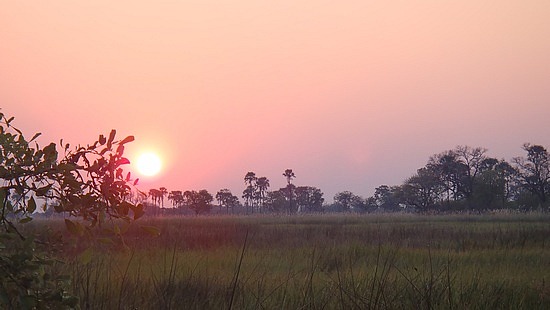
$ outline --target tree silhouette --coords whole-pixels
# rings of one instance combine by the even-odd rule
[[[243,194],[242,198],[246,200],[245,201],[247,212],[250,206],[252,210],[252,212],[254,207],[253,204],[255,196],[255,186],[257,178],[255,173],[253,172],[249,172],[245,175],[244,180],[246,186],[247,186],[243,192]]]
[[[171,191],[168,195],[168,200],[170,200],[172,202],[173,206],[177,208],[181,207],[181,206],[183,202],[183,195],[182,191]]]
[[[293,179],[296,177],[292,169],[286,169],[282,176],[285,176],[287,180],[288,185],[289,184],[291,184]]]
[[[334,198],[335,203],[339,204],[342,208],[343,211],[349,211],[353,208],[360,208],[362,204],[362,198],[356,195],[349,191],[343,191],[345,192],[340,192],[335,195]]]
[[[185,191],[183,194],[185,198],[186,202],[190,209],[194,211],[196,215],[209,212],[211,208],[211,203],[214,199],[212,195],[208,191],[203,189],[199,191]]]
[[[148,194],[151,199],[153,204],[158,207],[159,207],[161,193],[160,192],[158,189],[150,189]]]
[[[216,196],[216,200],[217,200],[220,207],[220,208],[224,206],[226,207],[226,212],[228,215],[229,211],[229,207],[233,208],[238,205],[238,198],[232,194],[230,190],[228,189],[222,189],[217,192]]]
[[[163,202],[164,202],[164,198],[168,193],[168,192],[167,188],[163,187],[160,187],[159,190],[159,196],[160,196],[159,198],[161,202],[161,207],[164,207]]]
[[[527,143],[523,145],[523,149],[527,152],[527,158],[520,157],[514,158],[514,163],[516,164],[521,185],[528,191],[537,197],[542,206],[546,206],[550,189],[550,153],[542,146]]]
[[[263,209],[264,207],[265,197],[267,190],[270,186],[269,181],[270,180],[265,177],[261,177],[256,180],[256,187],[258,195],[258,199],[259,203],[258,202],[259,207]]]
[[[287,180],[287,187],[289,203],[289,212],[293,212],[293,207],[292,203],[293,191],[292,180],[296,177],[292,169],[286,169],[284,173],[283,172],[283,176],[285,176]]]
[[[324,201],[323,194],[319,188],[308,186],[300,186],[295,188],[296,200],[296,204],[298,207],[298,212],[304,212],[309,211],[309,212],[313,211],[318,212],[322,211],[322,206]]]

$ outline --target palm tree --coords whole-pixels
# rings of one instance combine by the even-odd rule
[[[284,173],[283,172],[283,176],[285,176],[287,180],[287,186],[289,197],[289,212],[293,212],[290,210],[293,210],[292,205],[292,195],[293,197],[292,188],[292,180],[296,177],[292,169],[286,169]]]
[[[159,190],[159,200],[160,198],[162,208],[164,207],[163,204],[164,198],[168,193],[168,192],[167,188],[163,187],[160,187]]]
[[[287,180],[288,185],[289,184],[291,184],[293,178],[294,179],[296,177],[292,169],[286,169],[282,176],[285,176]]]
[[[181,205],[183,201],[183,195],[182,191],[171,191],[168,195],[168,200],[171,200],[174,207],[179,208]]]
[[[155,189],[150,189],[149,192],[149,197],[151,197],[152,201],[153,204],[157,206],[157,204],[159,201],[160,194],[159,190]]]
[[[244,181],[247,186],[247,187],[243,192],[243,196],[241,196],[245,199],[246,203],[247,211],[249,206],[250,206],[254,199],[255,189],[255,184],[257,180],[256,174],[253,172],[248,172],[245,176]],[[252,207],[252,212],[253,210],[253,205]]]
[[[154,206],[152,211],[155,216],[158,214],[159,208],[159,204],[161,196],[161,194],[159,190],[157,189],[150,189],[149,192],[149,198],[150,196],[153,204],[153,206]]]
[[[257,179],[256,184],[257,191],[258,191],[259,205],[262,209],[264,207],[265,195],[266,192],[270,185],[269,183],[269,179],[265,177],[261,177]]]

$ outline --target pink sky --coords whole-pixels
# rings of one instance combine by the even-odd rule
[[[296,184],[320,187],[329,202],[337,191],[350,190],[365,197],[373,193],[375,186],[399,184],[426,163],[430,155],[462,145],[487,147],[491,156],[508,159],[522,154],[521,145],[526,141],[550,147],[550,2],[546,0],[450,1],[286,1],[43,1],[33,2],[0,0],[0,106],[5,114],[16,116],[16,124],[28,134],[43,132],[40,143],[60,140],[86,144],[114,128],[123,136],[136,135],[136,141],[127,148],[130,159],[145,149],[157,151],[165,161],[164,171],[156,178],[142,179],[141,189],[164,186],[170,190],[207,189],[213,193],[227,187],[240,197],[244,188],[243,179],[248,170],[271,179],[272,190],[284,186],[283,170],[291,167],[297,175]]]

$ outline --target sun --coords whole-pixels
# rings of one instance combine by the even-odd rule
[[[162,167],[162,163],[159,157],[154,153],[142,153],[137,159],[137,168],[140,173],[146,176],[153,176],[159,173]]]

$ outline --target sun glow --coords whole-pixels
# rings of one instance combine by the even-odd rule
[[[137,168],[140,173],[146,176],[153,176],[159,173],[162,167],[162,163],[160,159],[156,154],[152,153],[143,153],[138,157],[137,162]]]

